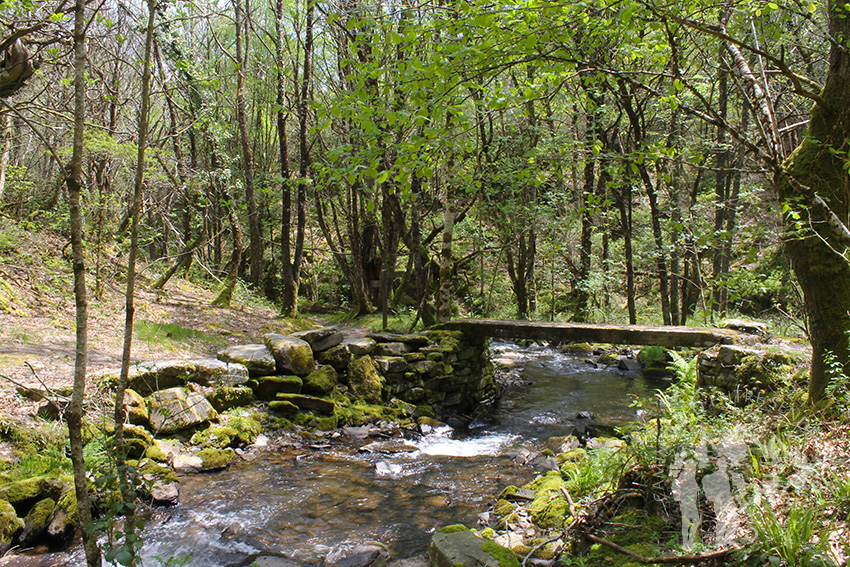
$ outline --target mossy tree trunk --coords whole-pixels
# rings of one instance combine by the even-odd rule
[[[777,185],[780,198],[791,206],[795,214],[786,215],[786,229],[789,236],[786,247],[804,295],[813,353],[809,393],[811,401],[821,400],[834,371],[850,372],[850,345],[847,340],[850,327],[850,260],[846,252],[850,246],[850,236],[846,224],[850,214],[850,179],[847,168],[847,140],[850,136],[850,61],[847,42],[850,37],[850,14],[843,3],[831,1],[828,6],[831,45],[828,75],[818,103],[813,108],[808,137],[796,148],[783,165],[786,175],[777,175]],[[831,360],[841,367],[832,367]]]

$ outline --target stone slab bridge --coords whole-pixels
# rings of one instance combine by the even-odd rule
[[[719,344],[729,344],[737,342],[741,335],[738,331],[730,329],[704,328],[676,326],[650,326],[551,322],[516,320],[478,319],[459,319],[439,325],[437,328],[462,332],[466,339],[474,343],[487,338],[539,340],[545,341],[601,343],[631,345],[656,345],[664,347],[709,347]]]

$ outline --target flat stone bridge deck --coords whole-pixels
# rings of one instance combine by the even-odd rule
[[[489,338],[543,340],[548,341],[581,342],[633,345],[656,345],[666,347],[710,347],[717,344],[729,344],[737,342],[742,335],[737,331],[729,329],[706,328],[675,326],[651,326],[550,322],[515,320],[479,319],[459,319],[439,325],[438,328],[449,330],[462,331],[467,338],[475,340]]]

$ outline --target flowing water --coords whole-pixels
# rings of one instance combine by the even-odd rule
[[[636,410],[629,406],[634,397],[646,398],[662,383],[612,369],[596,369],[580,358],[563,355],[552,349],[499,343],[493,347],[493,356],[508,359],[530,385],[508,388],[496,413],[487,422],[459,436],[447,428],[435,430],[425,437],[410,440],[397,452],[361,452],[358,448],[375,440],[336,439],[321,451],[308,448],[263,452],[256,458],[216,473],[192,475],[181,478],[179,506],[154,510],[147,519],[143,552],[145,567],[160,566],[160,559],[190,556],[188,566],[225,567],[253,553],[278,552],[298,561],[311,562],[337,555],[353,544],[376,540],[389,546],[393,557],[407,557],[425,552],[432,531],[450,523],[475,524],[479,513],[484,512],[505,485],[527,483],[535,472],[520,462],[529,451],[539,450],[549,437],[569,434],[587,421],[575,419],[578,412],[593,412],[593,423],[616,425],[635,418]]]

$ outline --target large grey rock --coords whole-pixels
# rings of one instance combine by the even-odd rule
[[[469,529],[450,533],[437,532],[432,538],[428,555],[431,567],[497,567],[501,566],[506,567],[511,564],[519,565],[515,553],[491,541],[485,540],[476,536]]]
[[[240,364],[224,362],[216,359],[177,359],[173,360],[143,362],[130,366],[128,376],[128,387],[145,396],[153,392],[186,385],[190,381],[206,386],[232,386],[241,384],[247,381],[249,376],[246,368]],[[115,386],[118,382],[120,370],[107,370],[94,377],[101,387]]]
[[[348,339],[341,344],[345,345],[350,354],[357,357],[367,355],[372,353],[376,346],[376,341],[365,336],[364,338]]]
[[[388,559],[388,553],[383,549],[375,545],[363,544],[352,547],[346,546],[336,549],[329,553],[325,560],[325,565],[329,567],[385,567]]]
[[[388,343],[379,343],[372,354],[376,356],[384,356],[397,357],[402,356],[410,351],[410,347],[406,344],[402,342],[390,342]]]
[[[300,376],[306,376],[316,368],[312,349],[306,341],[290,336],[270,333],[263,336],[265,344],[271,351],[276,363],[277,372],[281,374],[294,374]]]
[[[768,325],[769,324],[760,322],[741,319],[725,319],[722,324],[722,328],[730,329],[753,335],[764,335],[767,333]]]
[[[225,362],[238,363],[244,365],[251,376],[274,374],[276,369],[276,363],[271,351],[265,344],[248,344],[230,347],[218,353],[218,359]]]
[[[413,346],[423,346],[428,345],[431,341],[427,336],[418,334],[404,334],[382,333],[371,333],[366,336],[377,341],[375,342],[382,343],[401,342]]]
[[[309,343],[314,353],[322,352],[338,345],[343,342],[343,336],[336,327],[322,327],[324,328],[303,331],[292,333],[291,336],[301,339]]]
[[[383,374],[398,373],[406,372],[409,368],[409,364],[401,357],[383,357],[379,358],[375,358],[374,361],[380,369]]]
[[[201,393],[190,392],[183,388],[171,388],[166,390],[155,392],[148,397],[146,401],[148,406],[150,423],[155,432],[166,434],[199,425],[216,417],[217,413]]]

